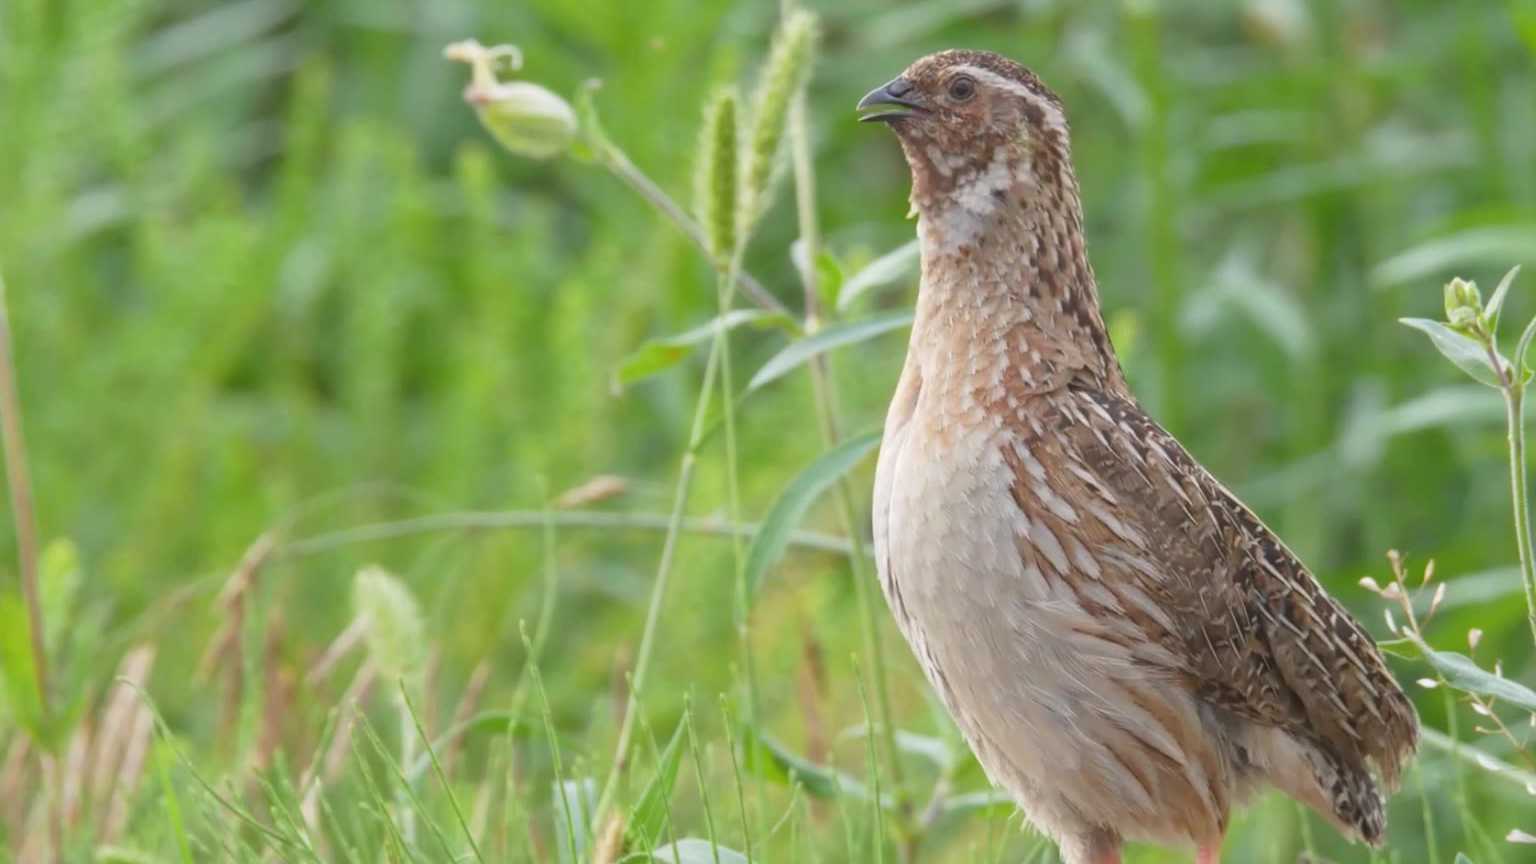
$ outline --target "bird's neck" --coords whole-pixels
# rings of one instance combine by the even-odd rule
[[[921,209],[918,229],[922,259],[922,279],[911,349],[928,376],[947,378],[950,386],[968,389],[1005,387],[1023,392],[1046,392],[1080,379],[1116,390],[1125,386],[1103,323],[1094,278],[1085,250],[1080,206],[1075,183],[1069,174],[1046,187],[1030,176],[1022,183],[1014,173],[1006,180],[959,190]]]

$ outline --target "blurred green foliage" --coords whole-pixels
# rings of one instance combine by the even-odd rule
[[[624,495],[593,506],[643,515],[667,510],[703,357],[623,389],[613,372],[644,341],[697,328],[715,314],[715,271],[682,237],[611,176],[575,161],[525,162],[498,152],[458,97],[467,77],[440,49],[463,36],[517,43],[527,59],[522,76],[571,97],[591,77],[607,132],[674,197],[686,201],[703,101],[722,83],[747,86],[779,15],[773,2],[293,0],[9,0],[0,6],[0,248],[43,540],[67,543],[51,607],[59,695],[103,693],[128,647],[150,642],[157,655],[146,689],[188,761],[217,777],[232,776],[275,721],[296,775],[345,687],[345,674],[312,685],[302,676],[349,622],[351,574],[374,561],[401,575],[423,603],[444,715],[480,660],[490,660],[487,706],[504,705],[525,658],[517,621],[536,616],[545,567],[559,575],[556,620],[541,666],[567,769],[608,758],[615,674],[637,637],[661,536],[653,532],[560,530],[548,546],[538,529],[441,531],[265,559],[242,601],[245,676],[232,727],[197,662],[233,614],[219,587],[258,537],[279,526],[287,540],[406,516],[469,509],[535,510],[597,474],[628,478]],[[1495,395],[1464,382],[1396,318],[1438,314],[1441,282],[1455,273],[1492,285],[1510,264],[1536,262],[1536,6],[1528,0],[1285,0],[1074,3],[1063,0],[827,0],[809,107],[824,239],[845,274],[909,240],[906,171],[888,134],[854,123],[853,102],[924,52],[954,45],[996,49],[1035,68],[1069,106],[1095,270],[1134,387],[1154,414],[1283,536],[1339,597],[1379,626],[1378,602],[1355,585],[1395,547],[1452,582],[1431,634],[1458,649],[1469,626],[1485,631],[1479,654],[1530,680]],[[860,721],[851,654],[859,649],[845,558],[793,552],[762,584],[753,631],[767,726],[796,747]],[[691,690],[716,785],[729,789],[730,768],[714,696],[735,686],[731,544],[690,535],[682,547],[645,707],[663,741]],[[1495,840],[1532,812],[1531,797],[1426,755],[1424,801],[1413,779],[1393,807],[1395,860],[1449,860],[1455,850],[1519,849],[1480,841],[1459,815],[1477,810]],[[803,373],[756,392],[737,415],[744,516],[760,518],[789,478],[823,451]],[[877,428],[905,346],[899,332],[831,354],[842,424],[850,434]],[[745,263],[789,307],[802,306],[789,251],[795,208],[780,194]],[[1237,829],[1234,860],[1294,860],[1302,823],[1275,799]],[[129,834],[140,847],[175,854],[164,805],[193,782],[168,768],[166,787],[147,780]],[[900,717],[914,729],[942,732],[900,638],[887,629]],[[735,392],[785,343],[779,329],[733,331]],[[718,442],[706,452],[691,513],[718,517],[728,500]],[[968,860],[1002,818],[937,840],[922,860]],[[851,318],[910,305],[908,279],[865,294]],[[284,716],[263,716],[274,682],[261,657],[291,670]],[[673,815],[697,834],[699,798],[685,769]],[[15,593],[13,539],[0,538],[0,601]],[[1317,823],[1317,846],[1329,860],[1366,860]],[[837,533],[836,511],[820,504],[805,527]],[[1523,321],[1536,307],[1518,283],[1506,308]],[[863,743],[843,740],[834,761],[859,765]],[[1446,703],[1423,701],[1425,721],[1446,729]],[[534,747],[529,770],[546,791],[550,764]],[[0,707],[0,744],[18,740],[12,711]],[[735,826],[734,798],[720,794],[713,819]],[[93,839],[82,832],[69,849],[88,861]],[[814,829],[842,844],[836,815]],[[23,827],[0,817],[0,839]]]

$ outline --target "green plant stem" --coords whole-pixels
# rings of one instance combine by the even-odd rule
[[[49,710],[43,615],[38,590],[37,552],[32,490],[26,461],[23,431],[9,323],[8,300],[3,274],[0,274],[0,435],[3,439],[7,480],[16,538],[20,584],[29,624],[33,668],[41,717],[47,718]]]
[[[328,552],[365,542],[375,542],[440,531],[476,531],[556,527],[574,529],[667,532],[673,522],[669,515],[653,513],[626,513],[599,511],[455,511],[370,524],[307,537],[277,547],[273,553],[274,560],[301,558]],[[738,534],[746,539],[756,535],[762,527],[757,523],[743,522],[734,523],[711,519],[684,519],[680,530],[686,534],[726,539]],[[796,530],[791,536],[790,544],[800,548],[843,555],[853,554],[856,547],[845,538],[823,533]]]
[[[592,832],[598,832],[617,791],[618,780],[626,765],[640,695],[644,690],[660,614],[674,561],[692,484],[699,446],[702,441],[720,359],[719,344],[715,342],[709,353],[703,382],[696,405],[687,449],[683,456],[669,524],[658,565],[627,698],[611,768],[593,813]]]
[[[609,142],[604,141],[596,147],[600,163],[681,229],[687,238],[709,258],[709,242],[703,231],[684,209],[680,206],[631,161],[621,149]],[[762,308],[794,320],[790,310],[767,290],[756,278],[738,267],[735,282],[753,302]]]
[[[1481,773],[1497,777],[1518,787],[1536,783],[1536,774],[1497,758],[1477,748],[1458,741],[1446,734],[1424,726],[1420,731],[1421,741],[1427,748],[1439,751],[1477,766]]]
[[[416,741],[416,733],[408,702],[405,696],[404,683],[397,680],[396,702],[399,714],[400,752],[400,764],[403,769],[413,765],[416,759],[415,747]],[[412,847],[416,845],[416,824],[415,813],[410,801],[409,779],[402,779],[396,787],[395,800],[397,818],[404,841]]]
[[[1507,410],[1513,516],[1523,587],[1527,604],[1527,620],[1536,646],[1536,563],[1533,559],[1527,490],[1527,477],[1523,420],[1524,383],[1512,378],[1503,389]]]
[[[736,401],[732,390],[733,380],[729,337],[724,326],[715,330],[715,339],[721,359],[721,396],[724,415],[728,502],[731,524],[738,527],[731,534],[735,574],[735,622],[741,657],[746,707],[745,713],[747,726],[757,729],[760,717],[755,662],[751,646],[750,615],[750,598],[746,579],[745,552],[740,529],[741,501],[737,472],[738,456],[735,422]],[[738,280],[747,237],[740,236],[728,266],[721,272],[718,293],[719,315],[724,316],[731,307],[734,287]],[[757,751],[754,747],[751,754],[753,775],[758,777]]]
[[[906,815],[908,804],[895,737],[894,713],[891,707],[884,659],[879,634],[879,612],[868,588],[875,577],[868,566],[869,559],[858,531],[858,521],[851,485],[845,476],[837,481],[835,492],[851,547],[849,556],[861,621],[864,649],[871,662],[881,740],[890,763],[889,776],[900,811]],[[791,101],[788,128],[793,165],[800,237],[806,263],[801,276],[806,314],[804,329],[808,336],[820,328],[819,299],[815,262],[819,252],[819,230],[815,212],[815,177],[802,89]],[[837,446],[840,438],[830,373],[824,355],[811,360],[810,368],[818,422],[826,448]],[[783,12],[788,13],[794,4],[785,0]]]

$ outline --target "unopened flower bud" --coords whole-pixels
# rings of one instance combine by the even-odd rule
[[[514,154],[534,158],[550,158],[563,154],[575,139],[578,123],[574,110],[564,98],[540,85],[524,81],[501,82],[496,76],[495,64],[506,57],[514,69],[521,64],[521,56],[514,47],[505,45],[487,48],[471,39],[447,47],[444,53],[448,59],[468,63],[472,68],[472,80],[463,93],[465,100],[474,107],[482,124],[503,147]]]
[[[1481,321],[1482,307],[1482,298],[1474,282],[1456,278],[1446,284],[1444,288],[1444,299],[1447,322],[1454,328],[1464,330],[1474,328]]]

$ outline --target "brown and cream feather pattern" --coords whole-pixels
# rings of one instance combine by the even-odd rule
[[[947,52],[921,60],[891,86],[914,113],[891,118],[911,167],[923,262],[922,285],[906,363],[891,405],[876,478],[874,523],[879,567],[888,600],[922,667],[994,781],[1012,791],[1031,818],[1060,842],[1069,863],[1113,861],[1124,838],[1218,847],[1233,807],[1255,789],[1271,784],[1314,808],[1349,835],[1380,844],[1386,819],[1374,775],[1392,789],[1417,742],[1417,719],[1370,638],[1273,534],[1139,407],[1127,386],[1102,323],[1059,100],[1016,63],[978,52]],[[953,99],[958,75],[972,79],[974,95]]]

